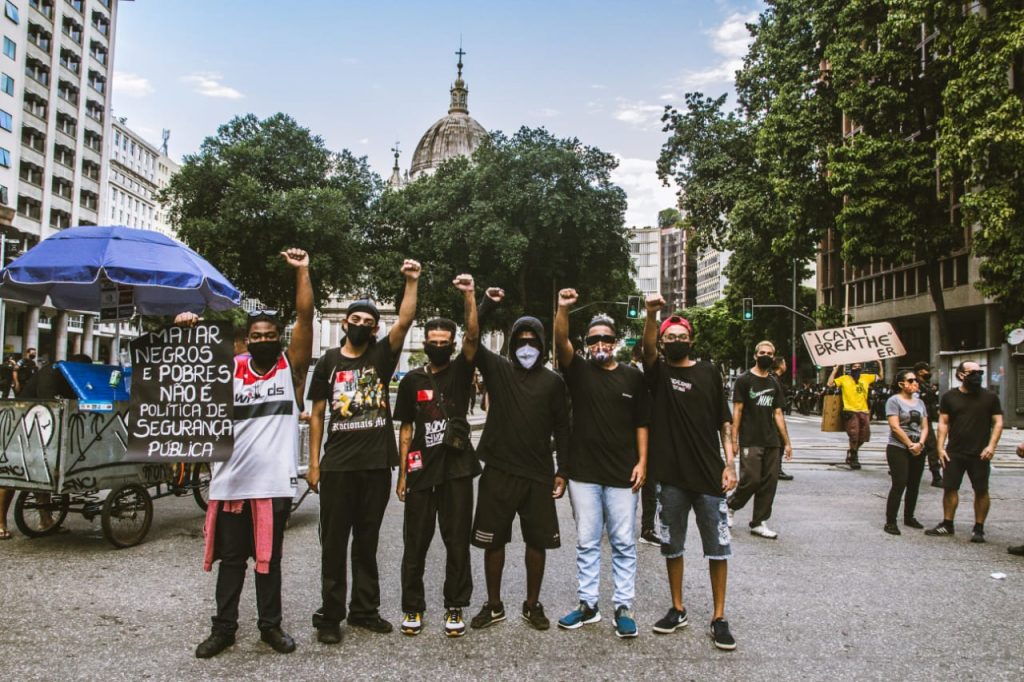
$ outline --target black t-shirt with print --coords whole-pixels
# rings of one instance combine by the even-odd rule
[[[442,444],[447,424],[447,418],[465,418],[474,387],[473,382],[474,369],[460,352],[443,371],[432,374],[433,384],[425,367],[414,369],[404,376],[399,385],[393,419],[401,424],[414,424],[414,433],[407,458],[406,489],[412,491],[428,489],[452,479],[478,475],[481,468],[471,445],[464,450],[455,450]],[[443,411],[438,400],[444,400]]]
[[[397,360],[386,338],[371,344],[359,358],[344,357],[339,348],[329,349],[316,364],[307,396],[310,401],[327,400],[331,418],[326,427],[327,436],[320,464],[321,471],[358,471],[390,468],[398,465],[398,455],[391,415],[388,388]]]
[[[653,365],[645,368],[645,378],[652,395],[652,412],[649,446],[649,457],[654,480],[696,493],[723,497],[722,479],[725,463],[721,453],[720,430],[723,424],[732,420],[721,376],[712,363],[700,361],[689,367],[672,367],[660,356]]]
[[[563,370],[572,400],[572,424],[568,473],[571,480],[615,487],[631,487],[631,474],[638,461],[636,428],[648,426],[650,416],[650,398],[641,371],[620,362],[612,371],[603,368],[575,355],[570,364]]]
[[[940,413],[948,415],[948,438],[946,449],[949,454],[965,457],[979,458],[982,450],[988,445],[991,433],[993,416],[1003,414],[999,397],[996,393],[983,388],[974,393],[960,391],[958,387],[948,391],[942,395],[940,402]]]
[[[775,409],[784,407],[781,383],[772,375],[761,377],[749,371],[737,378],[734,386],[732,402],[744,405],[740,424],[739,443],[741,447],[779,447],[780,441],[778,430],[774,420]]]

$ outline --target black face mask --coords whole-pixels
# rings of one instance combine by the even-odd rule
[[[358,347],[364,345],[370,341],[373,331],[373,327],[351,324],[349,324],[346,334],[351,344]]]
[[[247,349],[253,360],[257,366],[266,368],[271,366],[277,361],[282,349],[280,342],[276,341],[262,341],[258,342],[252,342],[247,344]]]
[[[976,392],[980,390],[982,385],[982,375],[970,373],[964,376],[963,383],[969,392]]]
[[[666,343],[664,346],[665,357],[669,360],[675,362],[681,361],[689,356],[691,350],[691,346],[690,342],[684,341],[675,341],[677,342]]]
[[[442,366],[448,363],[454,351],[454,347],[451,343],[442,346],[426,345],[424,350],[430,362],[436,366]]]
[[[771,366],[774,359],[770,356],[766,356],[762,355],[755,358],[757,367],[762,370],[768,370]]]

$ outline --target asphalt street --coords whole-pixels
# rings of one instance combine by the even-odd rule
[[[318,645],[309,617],[319,604],[318,500],[312,495],[294,514],[286,537],[284,567],[284,624],[300,644],[293,655],[278,655],[258,640],[251,580],[243,596],[238,643],[213,660],[195,660],[193,647],[206,636],[213,611],[214,574],[201,572],[202,514],[189,497],[156,500],[154,524],[144,544],[120,551],[106,545],[96,525],[71,517],[67,534],[30,541],[20,535],[0,545],[0,659],[10,679],[290,679],[611,680],[615,679],[850,680],[1019,680],[1024,678],[1024,559],[1006,554],[1007,545],[1024,543],[1024,469],[1012,454],[1021,432],[1007,432],[993,474],[987,545],[969,544],[972,495],[963,493],[955,538],[931,538],[908,528],[899,538],[882,533],[888,478],[880,449],[885,426],[879,424],[859,473],[829,464],[843,459],[842,434],[820,434],[815,418],[791,418],[797,459],[785,468],[797,478],[780,486],[771,525],[781,536],[772,542],[748,534],[749,509],[736,513],[727,612],[739,649],[730,653],[715,650],[706,631],[712,608],[707,571],[694,530],[687,551],[685,599],[692,625],[672,635],[654,635],[649,627],[670,605],[659,548],[640,544],[636,614],[642,632],[636,640],[619,640],[613,635],[609,555],[605,549],[601,605],[605,620],[577,631],[533,631],[518,615],[525,588],[520,539],[509,546],[504,595],[509,620],[454,641],[442,635],[443,550],[437,536],[428,559],[426,628],[420,636],[378,635],[346,627],[341,646]],[[552,621],[575,606],[574,528],[569,500],[558,502],[564,547],[550,552],[542,599]],[[382,615],[396,623],[400,618],[401,502],[391,499],[381,536]],[[924,485],[917,516],[928,527],[941,519],[940,491]],[[481,551],[473,549],[475,592],[467,620],[484,600]]]

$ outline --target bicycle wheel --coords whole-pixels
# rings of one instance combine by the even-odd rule
[[[15,501],[14,520],[19,530],[28,537],[43,537],[57,532],[67,515],[70,502],[68,496],[34,491],[21,491]]]
[[[113,490],[104,501],[101,518],[104,537],[117,548],[127,548],[138,544],[144,539],[151,525],[153,509],[152,499],[147,489],[138,484],[125,484]]]
[[[210,465],[206,463],[202,463],[193,465],[191,483],[193,495],[197,504],[203,511],[207,510],[209,498],[209,493],[210,483],[212,476]]]

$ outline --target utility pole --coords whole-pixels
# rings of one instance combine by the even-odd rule
[[[796,320],[797,294],[797,261],[794,257],[793,262],[792,307],[791,320],[792,320],[791,343],[791,380],[792,386],[796,387],[797,377],[797,371],[796,330],[797,324]]]

